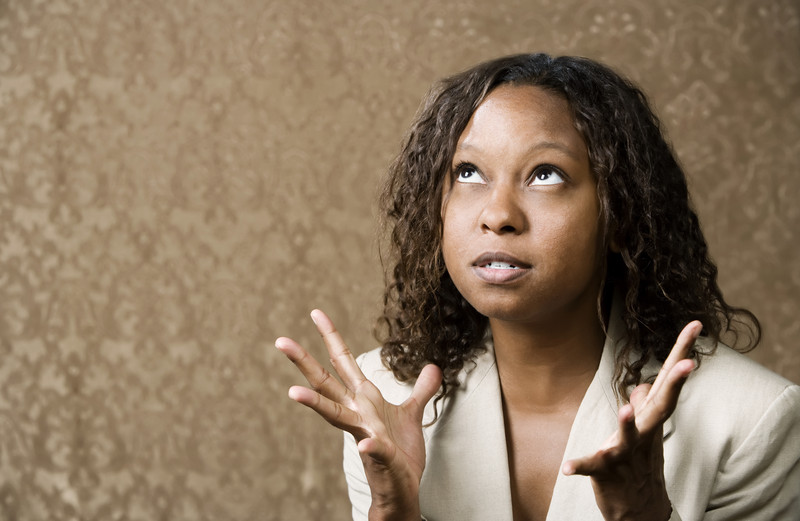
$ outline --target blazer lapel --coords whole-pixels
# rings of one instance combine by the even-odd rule
[[[500,385],[491,342],[488,350],[476,360],[475,368],[467,373],[460,388],[446,404],[441,417],[426,433],[427,462],[421,485],[420,501],[422,509],[429,521],[449,519],[491,519],[497,521],[512,521],[509,473]]]
[[[427,453],[426,467],[422,480],[420,498],[422,510],[429,521],[452,519],[490,519],[494,521],[509,521],[513,520],[508,462],[500,383],[492,343],[488,342],[488,350],[476,360],[474,368],[464,373],[461,386],[445,403],[438,421],[424,431]],[[617,428],[617,412],[622,403],[616,396],[613,379],[618,344],[624,333],[615,299],[609,322],[608,333],[598,369],[582,401],[571,429],[563,461],[589,455],[598,450]],[[559,471],[546,521],[577,519],[590,521],[603,519],[596,505],[590,478],[582,476],[564,476]],[[653,360],[643,368],[643,376],[656,375],[661,364]],[[671,417],[664,425],[664,438],[674,430],[673,421]],[[434,414],[429,403],[425,421],[430,422]]]
[[[624,402],[616,396],[613,379],[617,355],[617,348],[624,336],[624,329],[617,304],[621,299],[615,298],[612,308],[606,340],[598,369],[584,397],[572,426],[562,464],[568,460],[591,455],[602,447],[607,439],[617,430],[617,412]],[[603,517],[597,507],[590,478],[585,476],[565,476],[559,471],[546,521],[556,521],[566,519],[579,519],[587,521],[602,521]],[[661,364],[654,359],[645,365],[642,372],[643,378],[658,374]],[[674,429],[673,419],[669,417],[662,430],[665,439]]]
[[[562,463],[567,460],[582,457],[596,452],[616,429],[617,406],[611,382],[614,369],[614,350],[609,348],[609,339],[607,339],[598,369],[581,403],[571,429]],[[579,519],[587,521],[602,521],[603,517],[597,509],[590,478],[583,476],[565,476],[559,471],[546,521],[554,521],[566,519]]]

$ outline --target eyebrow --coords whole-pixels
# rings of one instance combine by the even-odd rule
[[[547,149],[560,151],[564,153],[577,162],[581,160],[577,155],[573,149],[562,143],[551,141],[541,141],[532,145],[526,150],[526,154],[531,154],[541,150],[547,150]],[[480,146],[469,143],[459,143],[457,146],[456,151],[467,150],[480,150]]]

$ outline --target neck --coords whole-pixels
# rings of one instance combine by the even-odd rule
[[[592,309],[577,320],[572,316],[567,320],[549,320],[545,323],[533,324],[521,324],[490,320],[499,374],[505,402],[508,407],[533,412],[550,412],[579,404],[597,369],[602,353],[605,337],[600,319]]]

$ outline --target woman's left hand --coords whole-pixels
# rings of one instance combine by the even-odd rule
[[[596,454],[565,462],[561,470],[567,475],[577,474],[591,476],[597,504],[606,520],[633,520],[666,521],[670,518],[672,508],[666,489],[663,471],[663,424],[675,409],[682,386],[696,365],[687,357],[702,328],[701,322],[695,321],[684,327],[652,386],[648,383],[637,386],[631,394],[630,403],[623,406],[618,413],[619,428]]]

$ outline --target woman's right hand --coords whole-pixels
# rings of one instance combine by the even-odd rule
[[[311,316],[326,345],[335,372],[341,379],[341,383],[297,343],[288,338],[282,337],[276,340],[275,346],[288,357],[304,375],[312,388],[294,386],[289,389],[290,398],[312,409],[332,425],[352,434],[356,440],[371,492],[370,520],[420,520],[418,493],[420,482],[425,465],[425,447],[422,432],[423,409],[440,387],[442,376],[440,369],[431,363],[423,368],[408,399],[400,405],[394,405],[385,401],[379,390],[364,375],[330,319],[321,311],[313,310]]]

